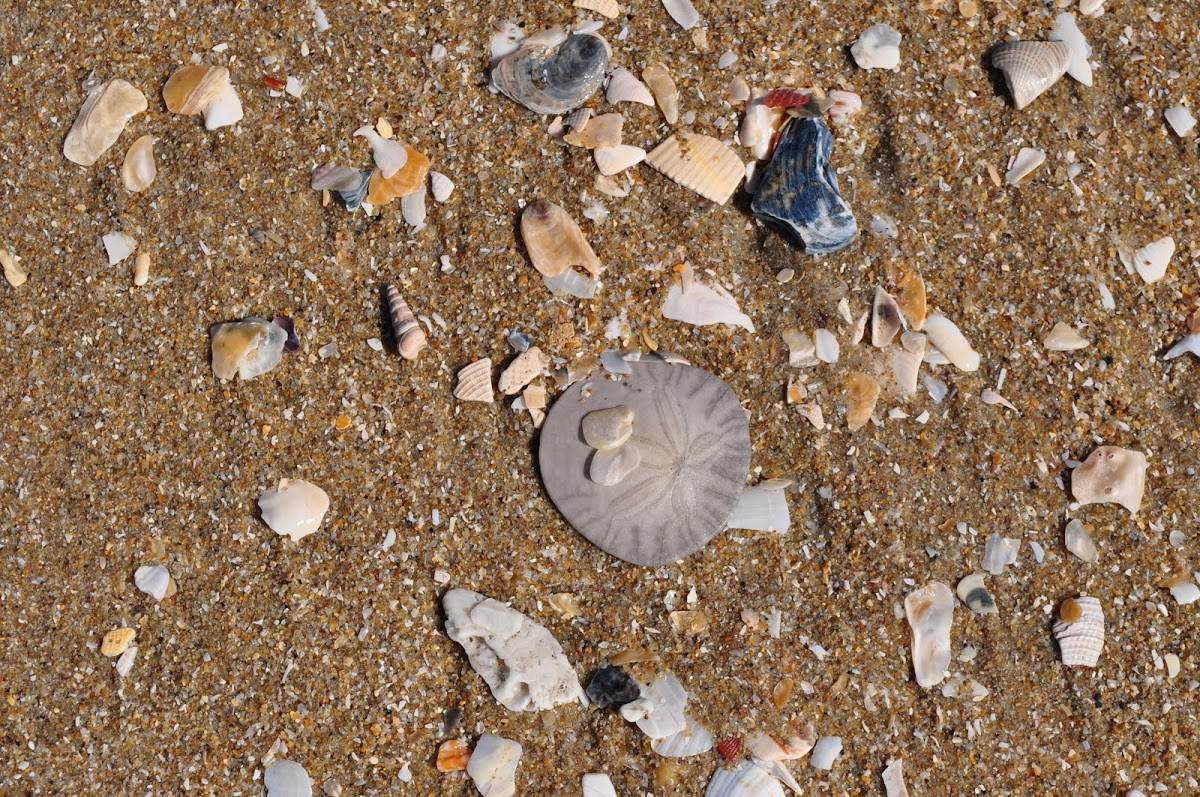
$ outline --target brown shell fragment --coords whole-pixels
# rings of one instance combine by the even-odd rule
[[[728,201],[745,175],[744,165],[736,153],[720,141],[708,136],[680,131],[667,138],[647,156],[646,163],[672,180],[710,200],[722,205]]]
[[[193,64],[177,70],[167,81],[162,92],[164,100],[170,112],[189,116],[201,113],[224,89],[229,82],[229,71],[226,67],[203,64]]]
[[[413,193],[423,186],[431,166],[431,162],[427,157],[405,143],[405,148],[408,156],[404,166],[397,171],[389,178],[385,179],[380,171],[376,171],[370,179],[369,188],[365,201],[375,207],[381,207],[396,199]]]
[[[494,395],[491,380],[492,361],[488,357],[469,364],[458,372],[458,383],[453,395],[460,400],[490,403],[494,402]]]
[[[992,52],[991,65],[1003,73],[1015,106],[1020,111],[1054,84],[1065,74],[1071,63],[1071,48],[1064,41],[1007,41],[995,47]]]
[[[656,62],[647,66],[642,73],[642,78],[652,93],[658,106],[668,124],[675,124],[678,120],[678,90],[668,68],[662,63]]]
[[[621,114],[614,113],[597,116],[588,120],[586,124],[572,131],[564,136],[564,140],[571,145],[588,149],[617,146],[621,143],[624,118]]]
[[[91,166],[116,142],[129,119],[148,108],[146,99],[142,92],[125,80],[110,80],[89,93],[64,142],[63,153],[68,160],[83,166]]]
[[[583,267],[593,276],[599,275],[603,266],[577,224],[560,205],[544,200],[537,200],[526,207],[521,216],[521,236],[533,265],[543,276],[552,278],[558,276],[573,266]]]
[[[102,641],[100,652],[107,657],[114,657],[119,655],[127,649],[134,639],[136,632],[133,628],[123,627],[108,631]]]
[[[869,375],[860,372],[850,373],[847,378],[844,390],[847,404],[846,413],[847,426],[852,431],[856,431],[868,422],[875,408],[881,389],[877,381]]]
[[[918,331],[923,329],[927,314],[926,290],[924,282],[919,272],[912,270],[905,273],[898,283],[896,301],[903,315],[913,330]]]
[[[872,345],[878,348],[884,348],[890,344],[902,327],[901,312],[897,303],[894,298],[881,288],[877,286],[874,298],[871,322],[871,339]]]
[[[398,351],[406,360],[415,361],[421,352],[428,344],[426,336],[415,316],[394,285],[388,283],[386,290],[389,312]]]

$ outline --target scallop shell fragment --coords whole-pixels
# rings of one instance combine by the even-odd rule
[[[128,150],[122,166],[122,179],[125,189],[135,193],[143,191],[153,183],[156,177],[157,169],[154,158],[153,147],[156,140],[153,136],[145,135],[135,141]]]
[[[678,90],[669,70],[666,65],[658,61],[647,66],[642,73],[642,78],[649,89],[668,124],[675,124],[678,120]]]
[[[651,740],[651,748],[657,754],[664,757],[679,758],[689,757],[706,753],[714,747],[716,740],[712,733],[704,726],[690,717],[685,717],[685,727],[678,732],[669,736]]]
[[[1094,450],[1083,463],[1071,473],[1071,492],[1076,501],[1083,505],[1099,503],[1118,503],[1134,515],[1140,510],[1145,488],[1145,480],[1148,463],[1144,453],[1115,446],[1101,446]]]
[[[458,383],[453,395],[460,400],[490,403],[494,402],[494,397],[491,379],[492,362],[490,358],[484,358],[468,365],[459,371],[457,377]]]
[[[718,204],[724,205],[730,198],[745,175],[744,165],[737,154],[719,140],[704,135],[680,131],[667,138],[648,155],[646,161],[653,168],[683,186]]]
[[[603,266],[577,224],[561,206],[547,200],[538,200],[527,206],[521,215],[521,235],[532,264],[544,277],[551,278],[558,277],[575,266],[584,268],[593,276],[599,275]]]
[[[170,112],[189,116],[201,113],[223,90],[230,81],[230,73],[226,67],[203,64],[193,64],[181,68],[172,74],[164,86],[162,92],[165,103]]]
[[[212,369],[217,379],[232,380],[235,375],[245,381],[272,370],[281,360],[288,334],[285,330],[264,318],[248,317],[239,321],[216,324],[211,330]]]
[[[1060,41],[1008,41],[994,47],[991,57],[991,65],[1003,73],[1016,108],[1021,110],[1057,82],[1072,64],[1072,52],[1070,46]]]
[[[1062,664],[1066,666],[1081,667],[1096,667],[1102,651],[1105,637],[1103,610],[1098,599],[1094,597],[1080,597],[1073,600],[1081,610],[1080,618],[1070,623],[1060,620],[1053,625],[1053,633],[1059,644]]]
[[[147,109],[148,105],[143,93],[127,81],[116,79],[104,83],[89,92],[64,142],[63,153],[67,159],[82,166],[91,166],[114,144],[131,118]]]
[[[421,351],[427,347],[428,343],[426,336],[415,316],[394,285],[388,284],[385,291],[388,304],[390,318],[398,352],[407,360],[412,361],[417,359]]]
[[[611,55],[607,42],[599,36],[591,33],[568,34],[557,29],[539,33],[524,40],[516,50],[499,61],[492,70],[492,82],[503,94],[532,111],[542,114],[562,114],[582,104],[602,85]]]
[[[648,87],[644,84],[631,72],[627,69],[622,67],[614,70],[610,76],[606,92],[606,100],[611,104],[616,104],[620,102],[633,102],[653,107],[656,102]]]
[[[917,682],[921,687],[929,688],[938,684],[944,679],[951,657],[950,633],[953,617],[954,595],[945,584],[935,581],[922,588],[909,593],[904,602],[905,611],[912,633],[912,653],[914,672]]]
[[[1122,260],[1127,267],[1136,271],[1147,284],[1156,282],[1164,277],[1170,261],[1176,249],[1176,245],[1172,237],[1165,236],[1130,253],[1123,247],[1118,250]]]
[[[264,492],[258,500],[263,520],[276,534],[289,536],[295,543],[318,530],[330,504],[328,494],[316,485],[304,480],[281,479],[277,489]]]

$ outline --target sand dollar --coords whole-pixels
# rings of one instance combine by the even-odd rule
[[[640,362],[631,364],[632,375],[619,380],[598,377],[573,385],[556,401],[543,427],[538,458],[542,479],[552,500],[573,527],[598,547],[627,562],[648,567],[671,563],[699,550],[725,527],[747,479],[750,459],[748,419],[736,395],[722,380],[703,370],[686,365]],[[582,420],[588,413],[624,405],[634,412],[632,442],[640,453],[640,464],[616,485],[600,485],[588,478],[588,464],[594,451],[583,439]]]

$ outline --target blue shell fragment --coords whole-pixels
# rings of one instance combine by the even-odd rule
[[[822,118],[802,118],[793,120],[786,126],[751,204],[751,210],[758,218],[783,225],[790,230],[805,251],[811,254],[829,254],[843,249],[853,241],[857,233],[857,224],[852,211],[840,194],[836,175],[830,163],[833,139]]]
[[[354,211],[360,208],[369,190],[369,186],[373,171],[369,170],[361,170],[361,182],[357,189],[350,191],[334,191],[344,204],[348,211]]]

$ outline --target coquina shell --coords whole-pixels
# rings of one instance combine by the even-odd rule
[[[582,104],[603,84],[610,57],[609,46],[603,38],[591,33],[567,34],[560,30],[543,32],[524,40],[519,48],[498,62],[492,72],[492,81],[502,93],[532,111],[542,114],[562,114]]]
[[[1058,81],[1064,75],[1071,64],[1071,49],[1066,43],[1059,41],[1046,42],[1036,41],[1008,41],[996,46],[992,51],[991,64],[1003,73],[1015,106],[1020,111]]]
[[[1095,667],[1102,651],[1105,637],[1103,612],[1099,600],[1094,597],[1080,597],[1075,599],[1082,609],[1082,615],[1079,620],[1069,624],[1061,620],[1057,621],[1053,627],[1053,632],[1060,645],[1062,663],[1067,666]]]

